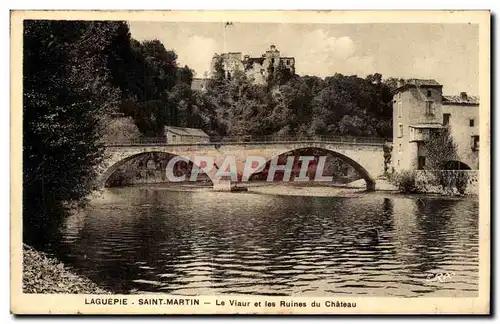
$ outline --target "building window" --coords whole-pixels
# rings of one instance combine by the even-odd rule
[[[402,145],[400,142],[398,145],[398,152],[402,152]]]
[[[263,76],[265,71],[266,70],[262,69],[260,70],[260,71]]]
[[[424,169],[425,165],[425,157],[423,156],[419,156],[418,159],[418,170],[420,170]]]
[[[473,135],[475,136],[471,136],[471,147],[472,151],[478,151],[479,149],[479,135]]]
[[[290,61],[288,58],[286,61],[286,65],[290,65]]]
[[[398,102],[398,118],[401,118],[402,116],[402,102]]]
[[[448,112],[447,114],[443,114],[443,126],[445,126],[449,124],[450,118],[451,115]]]
[[[401,99],[401,92],[399,92],[398,95],[398,99]]]
[[[434,115],[434,111],[433,102],[431,101],[426,101],[426,112],[425,110],[426,115]]]
[[[431,90],[427,90],[427,97],[431,97],[432,95],[432,91]]]
[[[400,124],[398,124],[398,137],[402,137],[403,135],[403,126],[400,122]]]
[[[469,121],[469,125],[470,127],[474,127],[475,122],[474,119],[470,119]]]
[[[271,60],[272,65],[273,64],[275,63],[275,59],[273,57]]]

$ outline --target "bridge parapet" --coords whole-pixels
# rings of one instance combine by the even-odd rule
[[[164,137],[148,137],[115,141],[104,141],[104,146],[149,146],[153,145],[158,146],[175,146],[179,145],[196,146],[203,146],[221,144],[276,144],[299,143],[308,143],[312,144],[317,143],[342,144],[363,145],[373,145],[380,146],[387,142],[391,142],[393,140],[388,138],[366,137],[334,136],[281,136],[271,135],[269,136],[241,136],[223,137],[219,138],[215,137],[211,138],[208,142],[202,142],[178,141],[169,143]]]

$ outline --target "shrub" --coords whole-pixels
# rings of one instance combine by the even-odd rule
[[[465,194],[465,191],[467,187],[469,181],[469,177],[467,172],[463,172],[459,171],[456,174],[455,187],[456,185],[457,191],[461,194]]]
[[[403,170],[403,171],[399,173],[395,173],[392,178],[392,182],[397,186],[399,191],[403,193],[420,193],[423,189],[417,181],[416,172]]]
[[[466,171],[452,170],[435,170],[432,172],[434,175],[436,185],[441,185],[443,193],[449,194],[453,194],[455,188],[459,194],[464,194],[467,187],[469,179],[468,173]]]

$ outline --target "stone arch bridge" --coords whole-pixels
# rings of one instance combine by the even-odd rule
[[[195,156],[204,156],[219,157],[232,156],[236,158],[238,172],[241,172],[248,156],[261,156],[267,161],[280,155],[294,150],[314,148],[331,152],[334,156],[338,157],[353,167],[366,182],[366,190],[375,190],[376,179],[384,173],[384,139],[362,138],[351,138],[347,140],[341,138],[331,140],[325,139],[315,140],[240,142],[216,142],[191,144],[144,143],[106,143],[105,158],[98,181],[100,186],[104,186],[107,179],[121,166],[128,161],[142,154],[149,153],[166,153],[183,157],[193,162]],[[209,175],[213,182],[213,176]]]

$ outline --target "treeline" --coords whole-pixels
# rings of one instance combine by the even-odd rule
[[[202,124],[192,124],[187,126],[200,127],[214,135],[227,136],[238,136],[242,135],[253,136],[270,135],[295,136],[299,135],[310,136],[316,135],[325,136],[343,135],[348,136],[392,137],[392,103],[391,87],[396,84],[394,79],[390,79],[389,83],[383,82],[380,73],[363,78],[338,74],[322,79],[318,77],[291,75],[288,70],[278,68],[270,72],[265,85],[255,85],[241,72],[237,71],[230,80],[224,79],[224,72],[221,64],[216,64],[213,79],[209,81],[206,92],[195,94],[198,117],[193,120],[202,120]]]
[[[117,76],[122,94],[122,101],[119,106],[119,110],[132,118],[143,136],[162,136],[164,125],[199,128],[213,136],[252,136],[275,135],[290,136],[305,135],[336,136],[334,135],[388,137],[392,136],[392,101],[391,89],[396,85],[396,80],[391,78],[384,82],[381,75],[377,73],[363,78],[338,74],[324,79],[313,76],[300,76],[293,74],[281,64],[275,69],[268,69],[268,77],[264,85],[253,84],[242,71],[237,71],[227,80],[221,59],[216,61],[214,74],[208,82],[205,92],[192,91],[190,86],[193,76],[192,71],[186,66],[182,68],[177,66],[175,53],[166,49],[158,40],[139,43],[131,39],[131,45],[126,58],[122,60]]]
[[[114,81],[121,91],[121,100],[116,106],[117,110],[133,118],[136,125],[141,133],[146,136],[157,136],[162,134],[165,125],[176,125],[186,123],[193,123],[192,102],[191,84],[193,77],[193,72],[187,66],[183,67],[178,66],[176,53],[171,50],[167,50],[159,40],[151,40],[139,42],[131,38],[128,32],[124,40],[122,56],[114,64],[112,68]]]

